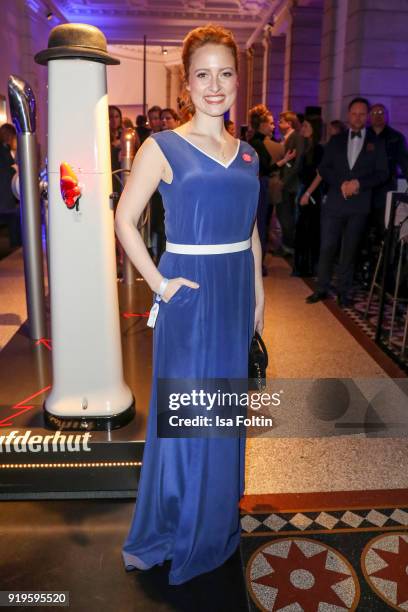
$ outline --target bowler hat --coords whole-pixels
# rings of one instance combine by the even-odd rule
[[[88,59],[107,64],[119,64],[121,61],[108,54],[107,49],[107,41],[102,31],[95,27],[87,24],[71,23],[57,25],[51,30],[48,41],[48,48],[37,53],[34,58],[37,63],[44,65],[50,60],[54,59],[73,58],[81,58]]]

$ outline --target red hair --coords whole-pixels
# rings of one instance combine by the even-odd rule
[[[233,55],[236,70],[238,73],[239,63],[239,50],[233,35],[231,31],[219,25],[209,23],[204,26],[200,26],[190,31],[183,40],[182,57],[184,72],[184,85],[187,84],[192,57],[195,51],[207,44],[215,44],[222,45],[230,49]],[[190,110],[194,113],[194,106],[187,91],[184,90],[182,96]]]

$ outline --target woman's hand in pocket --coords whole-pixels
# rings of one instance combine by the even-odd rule
[[[196,289],[199,288],[199,284],[197,282],[187,279],[183,277],[179,277],[175,278],[170,278],[166,288],[162,296],[163,302],[169,302],[172,298],[178,291],[183,285]]]

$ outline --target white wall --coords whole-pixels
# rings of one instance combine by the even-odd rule
[[[109,45],[109,51],[121,60],[121,64],[117,66],[108,66],[107,72],[108,76],[108,91],[109,103],[122,107],[126,106],[137,107],[143,104],[143,63],[141,51],[135,51],[133,58],[131,51],[127,54],[123,49],[114,45]],[[148,52],[146,66],[146,103],[148,108],[154,105],[166,107],[166,64],[168,64],[168,57]]]

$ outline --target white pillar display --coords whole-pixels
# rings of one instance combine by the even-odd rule
[[[36,55],[36,62],[44,64],[48,62],[48,166],[50,282],[53,384],[44,406],[47,422],[55,426],[68,426],[67,421],[74,427],[105,428],[117,427],[129,421],[135,412],[133,396],[123,377],[118,295],[117,290],[113,208],[110,197],[112,186],[106,73],[106,63],[120,63],[106,53],[106,38],[96,27],[80,24],[65,24],[52,29],[47,49]]]

